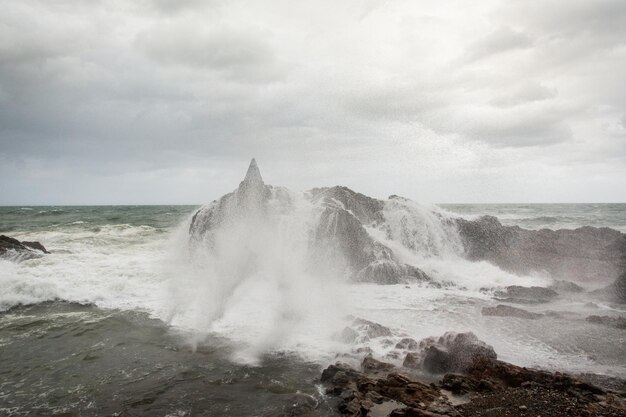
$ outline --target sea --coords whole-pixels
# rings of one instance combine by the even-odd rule
[[[591,373],[626,378],[626,331],[585,322],[587,315],[624,315],[624,306],[589,300],[573,295],[548,304],[523,307],[547,315],[539,320],[481,316],[480,308],[496,304],[484,289],[512,285],[550,285],[551,278],[543,275],[515,276],[485,262],[470,262],[451,255],[425,256],[421,267],[442,283],[455,283],[437,286],[414,283],[394,285],[359,284],[347,282],[318,282],[300,277],[296,269],[284,268],[285,276],[278,280],[263,275],[245,282],[224,296],[218,277],[189,265],[180,253],[187,240],[191,217],[200,206],[32,206],[0,207],[0,234],[28,241],[40,241],[52,253],[30,260],[0,259],[0,416],[76,415],[85,416],[214,416],[337,415],[335,399],[326,395],[319,379],[322,369],[333,362],[355,360],[351,354],[357,347],[366,347],[377,357],[391,361],[388,340],[364,341],[362,346],[349,345],[339,335],[356,316],[391,328],[395,337],[411,337],[417,340],[449,331],[470,331],[493,346],[499,358],[516,364],[572,373]],[[626,233],[626,204],[422,204],[416,213],[437,213],[439,217],[462,217],[472,219],[484,215],[496,216],[503,224],[532,229],[571,229],[584,226],[609,227]],[[274,262],[289,265],[289,253],[267,252]],[[433,229],[432,218],[425,215],[424,226]],[[214,306],[226,298],[216,314]]]

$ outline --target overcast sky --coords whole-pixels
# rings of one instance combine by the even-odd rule
[[[192,0],[1,0],[0,5],[0,204],[101,204],[206,203],[235,188],[244,175],[250,158],[256,157],[266,182],[298,190],[340,184],[378,198],[396,194],[427,202],[626,202],[626,0],[495,0],[472,2],[465,0],[246,1]]]

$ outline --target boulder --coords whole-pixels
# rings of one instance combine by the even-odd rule
[[[526,304],[543,303],[548,302],[557,296],[557,292],[550,288],[538,287],[508,286],[503,290],[499,290],[494,294],[496,299],[508,302]]]
[[[579,293],[584,291],[584,288],[570,281],[561,280],[557,280],[552,284],[548,288],[553,290],[559,293]]]
[[[483,307],[481,311],[482,315],[487,316],[512,317],[526,319],[537,319],[543,316],[542,314],[534,313],[518,308],[513,307],[504,305],[498,305],[495,307]]]
[[[591,322],[589,323],[599,324],[620,329],[626,330],[626,317],[617,317],[605,316],[591,315],[586,318],[586,321]]]
[[[486,359],[496,359],[497,355],[492,346],[485,343],[479,339],[471,332],[462,333],[448,332],[437,339],[433,338],[428,338],[421,341],[420,345],[424,350],[423,360],[422,365],[423,369],[431,373],[440,373],[462,371],[474,361],[481,358]]]
[[[0,256],[18,260],[22,260],[40,257],[44,254],[50,254],[40,242],[35,242],[21,241],[4,235],[0,235]]]

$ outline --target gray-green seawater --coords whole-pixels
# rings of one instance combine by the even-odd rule
[[[188,416],[207,415],[335,415],[333,399],[324,395],[318,380],[322,368],[351,348],[322,337],[321,329],[335,325],[340,332],[344,325],[340,316],[316,324],[302,319],[297,308],[292,316],[276,321],[280,327],[254,361],[242,360],[241,350],[259,343],[254,332],[276,318],[265,314],[282,289],[265,287],[262,279],[242,293],[217,327],[203,328],[202,321],[173,319],[182,309],[203,302],[203,286],[189,287],[185,269],[172,267],[172,255],[186,235],[187,222],[197,206],[41,206],[33,207],[0,207],[0,233],[24,240],[40,240],[52,254],[20,263],[0,259],[0,416],[47,415],[63,412],[78,412],[81,416],[122,415]],[[553,310],[563,312],[537,321],[481,316],[479,309],[494,302],[478,288],[490,285],[545,285],[545,277],[515,277],[487,264],[440,260],[428,265],[459,284],[455,289],[409,286],[345,285],[336,289],[347,313],[373,320],[418,338],[443,334],[447,330],[472,331],[495,348],[501,358],[522,365],[576,372],[593,372],[626,377],[626,338],[624,331],[585,323],[584,316],[592,314],[623,314],[622,308],[571,296],[545,306],[528,306],[529,311]],[[534,229],[547,228],[610,227],[626,233],[626,204],[527,204],[463,205],[441,205],[451,216],[472,217],[486,214],[498,217],[505,224]],[[372,342],[370,348],[384,356],[384,347]],[[189,299],[177,298],[182,286]]]

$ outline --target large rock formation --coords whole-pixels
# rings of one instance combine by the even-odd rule
[[[485,216],[473,221],[457,219],[458,228],[465,247],[467,257],[471,260],[486,260],[512,273],[546,272],[555,278],[588,282],[605,282],[616,279],[626,268],[626,235],[610,228],[583,227],[573,230],[552,230],[544,229],[536,231],[523,229],[517,226],[503,226],[495,217]]]
[[[393,196],[386,200],[373,199],[344,187],[315,188],[305,193],[294,193],[284,188],[265,184],[254,158],[250,164],[245,178],[236,190],[201,208],[193,217],[189,230],[193,245],[203,244],[208,250],[212,250],[218,231],[235,227],[248,228],[248,235],[253,236],[258,226],[275,227],[270,220],[298,212],[303,201],[309,207],[312,218],[306,221],[308,229],[301,232],[309,242],[307,270],[329,268],[356,281],[389,284],[426,280],[431,278],[415,264],[407,264],[394,245],[402,245],[403,251],[415,253],[419,257],[440,256],[444,253],[461,256],[473,261],[488,261],[507,271],[519,274],[546,273],[557,279],[598,284],[616,282],[605,293],[619,302],[626,302],[626,279],[623,275],[615,281],[626,269],[626,234],[607,228],[584,227],[573,230],[526,230],[516,226],[503,226],[496,217],[485,216],[476,220],[455,219],[435,208],[426,208],[401,197]],[[246,240],[245,234],[239,238]]]
[[[265,185],[255,160],[252,159],[245,178],[236,190],[203,207],[194,214],[189,229],[192,242],[196,245],[202,241],[210,251],[213,245],[218,231],[243,223],[248,225],[250,234],[256,233],[254,228],[260,225],[271,226],[271,217],[280,214],[289,213],[295,210],[294,200],[303,199],[314,208],[315,220],[307,233],[310,237],[308,254],[310,258],[311,269],[332,267],[339,273],[346,275],[357,281],[390,284],[429,279],[428,275],[415,266],[405,264],[399,261],[391,249],[373,238],[365,228],[369,226],[374,227],[384,222],[383,210],[384,202],[359,194],[345,187],[316,188],[302,195],[293,193],[284,188]]]

